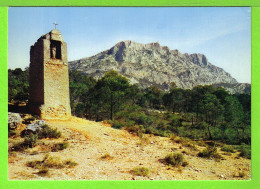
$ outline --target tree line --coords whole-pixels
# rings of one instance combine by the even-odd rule
[[[128,79],[115,71],[109,71],[101,78],[97,80],[87,76],[78,71],[70,71],[70,84],[72,111],[75,115],[98,121],[105,120],[110,120],[116,128],[125,127],[139,131],[142,130],[147,133],[151,133],[161,135],[169,135],[173,133],[193,138],[201,138],[213,140],[224,140],[228,142],[237,144],[244,143],[250,144],[251,140],[251,94],[243,94],[231,95],[224,89],[220,87],[216,88],[211,85],[201,86],[197,86],[192,89],[182,89],[177,87],[175,83],[171,83],[170,91],[162,91],[158,86],[151,86],[145,89],[141,89],[137,84],[131,85]]]

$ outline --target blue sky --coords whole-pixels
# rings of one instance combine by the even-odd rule
[[[124,40],[131,40],[142,43],[159,42],[162,46],[167,46],[171,49],[179,49],[181,53],[200,53],[205,54],[211,63],[222,68],[229,73],[240,82],[244,82],[251,83],[251,9],[248,7],[210,7],[188,7],[184,8],[164,7],[159,8],[151,7],[81,7],[66,7],[61,8],[55,7],[30,8],[16,7],[11,7],[9,9],[8,34],[9,41],[8,53],[8,67],[13,69],[17,67],[25,68],[29,66],[29,58],[30,46],[34,44],[40,36],[46,34],[55,27],[52,23],[56,21],[59,25],[57,27],[61,32],[68,45],[68,57],[69,61],[91,56],[110,48],[118,42]]]

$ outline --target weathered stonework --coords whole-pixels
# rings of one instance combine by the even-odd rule
[[[69,79],[68,70],[67,49],[67,45],[64,41],[62,36],[59,30],[55,29],[45,35],[41,36],[33,46],[31,46],[30,55],[30,92],[29,90],[30,96],[29,107],[31,112],[41,116],[42,119],[54,119],[65,120],[70,118],[71,114],[70,101],[69,96]]]

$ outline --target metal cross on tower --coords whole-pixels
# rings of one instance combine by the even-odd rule
[[[58,25],[55,21],[53,24],[55,25],[55,29],[56,29],[56,25]]]

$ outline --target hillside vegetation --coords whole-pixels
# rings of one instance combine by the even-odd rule
[[[109,71],[101,79],[97,80],[78,71],[70,71],[70,94],[72,114],[76,116],[92,120],[99,121],[107,120],[116,129],[124,128],[141,136],[144,133],[148,133],[163,136],[169,136],[176,135],[195,139],[221,141],[229,144],[244,145],[251,145],[251,94],[230,95],[227,91],[220,87],[216,88],[211,85],[201,86],[197,86],[192,89],[183,89],[176,87],[175,83],[171,83],[170,90],[165,92],[155,86],[151,86],[145,89],[138,88],[138,85],[131,85],[126,77],[122,76],[115,71]],[[13,70],[9,70],[9,101],[28,101],[28,68],[24,72],[19,68]]]
[[[244,143],[250,146],[251,136],[250,129],[251,121],[251,96],[248,94],[232,95],[220,87],[216,88],[210,85],[204,86],[197,86],[192,89],[181,89],[171,82],[171,87],[169,91],[165,92],[154,86],[144,89],[139,88],[138,86],[129,84],[128,79],[113,71],[107,72],[104,77],[98,80],[88,77],[77,71],[72,71],[70,75],[71,106],[74,115],[97,121],[107,120],[115,128],[124,128],[141,136],[143,132],[163,136],[177,135],[197,139],[221,141],[231,144],[240,144]]]

